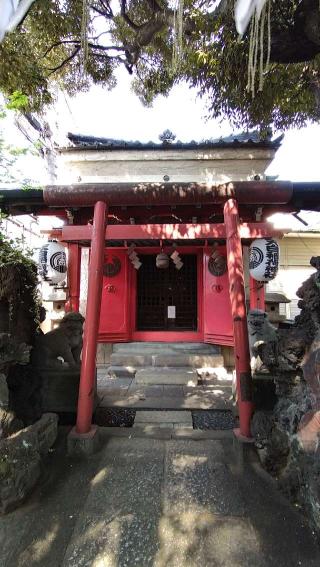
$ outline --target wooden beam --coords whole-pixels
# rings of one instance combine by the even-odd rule
[[[215,224],[206,223],[204,224],[158,224],[136,225],[110,225],[106,227],[105,238],[107,240],[187,240],[206,239],[210,238],[217,239],[226,239],[225,225],[223,223]],[[240,235],[242,239],[250,239],[282,235],[282,231],[276,231],[270,223],[242,223],[240,227]],[[92,225],[67,225],[62,228],[62,241],[69,242],[90,241],[92,233]]]

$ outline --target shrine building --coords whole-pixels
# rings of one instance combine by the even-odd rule
[[[264,310],[264,287],[257,279],[249,278],[248,249],[253,240],[275,238],[280,235],[267,220],[275,212],[297,212],[301,209],[319,210],[320,183],[275,181],[266,178],[265,172],[281,143],[281,139],[260,139],[254,134],[195,143],[174,142],[172,136],[162,136],[162,144],[130,142],[69,134],[69,145],[57,151],[55,182],[39,191],[0,190],[2,209],[9,214],[32,212],[39,215],[56,215],[65,220],[64,226],[50,235],[68,248],[67,287],[68,291],[67,310],[79,311],[81,299],[86,318],[84,333],[76,433],[89,436],[91,429],[97,344],[148,343],[155,345],[161,343],[180,344],[215,345],[224,356],[228,347],[234,351],[241,437],[250,437],[250,419],[253,411],[251,374],[246,311],[246,303]],[[245,295],[245,281],[250,294]],[[90,255],[89,265],[83,260]]]
[[[104,258],[104,275],[98,341],[103,344],[134,341],[189,342],[201,342],[219,345],[233,345],[233,333],[226,256],[226,238],[222,206],[198,199],[196,194],[186,204],[182,194],[178,202],[173,202],[170,192],[172,184],[187,183],[203,185],[226,184],[234,181],[265,180],[265,172],[281,142],[281,139],[261,141],[254,137],[227,138],[203,143],[179,143],[146,144],[70,135],[71,146],[59,150],[57,181],[69,185],[110,183],[116,188],[119,183],[138,184],[142,199],[132,205],[119,195],[119,203],[109,211]],[[265,223],[266,217],[274,212],[274,207],[247,206],[240,209],[242,243],[246,252],[252,239],[273,235],[272,226]],[[91,221],[92,212],[72,211],[74,224],[62,228],[62,239],[70,247],[89,247],[90,224],[84,229],[83,225]],[[144,184],[162,186],[162,196],[151,195],[153,188],[143,189]],[[78,309],[79,293],[77,289],[69,301]],[[82,279],[85,287],[87,265],[82,267]],[[164,269],[156,265],[162,252]],[[78,234],[75,225],[81,224]],[[181,264],[174,261],[176,255]],[[85,300],[81,306],[85,312]]]

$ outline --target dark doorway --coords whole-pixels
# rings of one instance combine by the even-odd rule
[[[184,265],[178,271],[170,258],[168,269],[160,269],[156,267],[156,255],[145,255],[140,257],[142,264],[137,274],[137,331],[197,331],[197,255],[189,255],[180,255]]]

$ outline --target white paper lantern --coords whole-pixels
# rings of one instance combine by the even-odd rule
[[[45,245],[41,247],[39,254],[39,273],[42,279],[43,279],[51,284],[59,284],[65,279],[67,270],[67,263],[65,249],[60,243],[54,241],[50,241]]]
[[[250,247],[249,268],[251,277],[261,282],[267,282],[275,278],[278,272],[279,260],[279,245],[275,240],[271,238],[265,239],[257,239],[253,241]]]

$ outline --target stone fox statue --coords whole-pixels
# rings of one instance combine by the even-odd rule
[[[36,340],[35,345],[31,354],[31,364],[36,367],[60,368],[65,367],[78,367],[80,364],[80,358],[82,347],[82,339],[84,318],[79,312],[69,312],[62,319],[59,327],[45,334],[38,336]]]
[[[248,322],[248,333],[251,362],[251,370],[257,372],[266,370],[260,357],[261,353],[265,348],[265,346],[271,347],[269,355],[271,355],[271,351],[275,351],[278,338],[276,329],[269,321],[267,315],[264,311],[257,309],[251,309],[248,314],[247,318]]]

